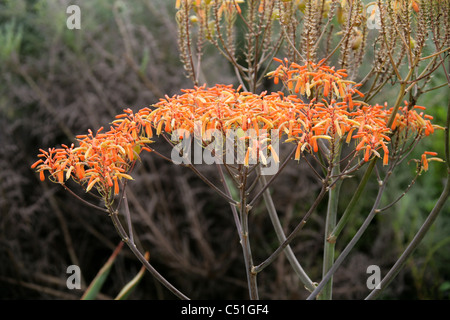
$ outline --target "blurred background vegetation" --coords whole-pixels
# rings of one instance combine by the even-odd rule
[[[125,108],[136,110],[151,105],[165,94],[172,95],[192,85],[179,61],[174,1],[158,0],[136,0],[130,1],[96,0],[90,1],[0,0],[0,299],[79,299],[84,290],[68,290],[66,268],[73,264],[80,266],[85,289],[120,241],[108,217],[85,206],[57,185],[41,181],[29,166],[35,161],[38,149],[71,143],[75,135],[107,125]],[[157,269],[191,298],[246,299],[247,294],[242,255],[229,207],[187,169],[169,164],[156,156],[147,155],[139,167],[129,197],[136,232],[143,250],[150,251],[150,260]],[[335,275],[335,299],[363,299],[368,293],[366,267],[372,264],[380,265],[383,276],[389,269],[412,238],[439,195],[445,175],[445,164],[433,163],[402,201],[378,217],[351,255]],[[450,295],[450,210],[447,206],[404,269],[384,294],[384,299],[448,299]],[[272,193],[283,223],[288,228],[298,220],[318,186],[304,164],[288,166]],[[258,279],[262,299],[295,299],[307,296],[285,258],[281,256]],[[293,249],[312,279],[320,280],[324,221],[324,212],[319,211],[308,223],[308,229],[293,243]],[[140,270],[140,264],[128,250],[122,249],[99,298],[110,299]],[[255,259],[263,259],[278,245],[262,203],[251,221],[252,240],[258,243]],[[204,55],[203,70],[206,83],[236,83],[231,69],[221,57],[208,51]],[[417,103],[425,106],[438,124],[443,124],[449,97],[448,87],[425,95]],[[147,274],[130,297],[136,299],[173,299],[171,294]],[[415,165],[405,164],[391,182],[385,201],[393,200],[404,190],[414,175]],[[375,189],[366,191],[367,206],[360,204],[360,214],[345,231],[341,243],[346,244],[361,223],[374,197]],[[442,131],[429,139],[425,139],[412,156],[417,158],[425,150],[444,151]],[[66,7],[75,3],[81,7],[81,30],[68,30]],[[439,69],[432,81],[436,86],[446,82],[444,74]],[[344,203],[355,187],[350,180],[342,193]],[[384,91],[379,104],[396,93]],[[213,168],[203,167],[203,171],[214,173]],[[162,142],[160,150],[169,148]]]

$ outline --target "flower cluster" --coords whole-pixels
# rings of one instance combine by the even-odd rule
[[[352,97],[355,93],[361,97],[365,96],[357,89],[361,85],[346,79],[347,73],[345,69],[336,70],[332,67],[324,65],[324,59],[317,63],[311,62],[306,62],[303,66],[294,62],[289,64],[287,59],[282,60],[275,58],[274,60],[280,63],[276,70],[268,73],[267,75],[274,79],[274,83],[278,84],[280,78],[288,91],[308,97],[336,99],[341,99],[348,104],[350,110],[356,105],[360,105],[360,102],[354,102]]]
[[[156,109],[152,111],[148,118],[156,129],[158,136],[163,131],[167,133],[180,132],[191,134],[195,132],[195,123],[201,123],[201,136],[206,141],[210,141],[212,130],[218,130],[226,135],[227,131],[239,128],[245,131],[259,132],[275,129],[279,131],[280,135],[286,135],[286,142],[294,142],[298,143],[295,158],[298,159],[303,151],[318,152],[319,148],[318,139],[323,139],[337,143],[342,138],[348,143],[353,139],[357,141],[356,151],[364,154],[364,160],[368,162],[372,155],[380,157],[380,149],[384,151],[383,164],[388,164],[390,135],[395,128],[398,134],[407,128],[410,132],[428,135],[434,131],[434,127],[430,122],[430,117],[421,112],[417,113],[416,109],[424,109],[420,106],[414,106],[408,109],[407,105],[397,114],[390,129],[387,124],[393,110],[385,106],[378,105],[370,106],[358,102],[350,105],[351,98],[350,94],[357,89],[346,87],[344,89],[348,98],[338,102],[333,99],[329,103],[326,99],[318,102],[314,97],[309,103],[305,103],[296,96],[292,95],[285,96],[280,92],[268,94],[264,92],[259,95],[234,89],[230,86],[218,85],[212,88],[198,87],[194,89],[184,90],[183,94],[165,98],[155,105]],[[325,88],[323,84],[319,85]]]
[[[65,146],[41,151],[40,159],[32,165],[44,180],[44,171],[49,171],[51,180],[62,184],[71,178],[85,187],[88,192],[95,186],[100,195],[106,196],[119,193],[119,182],[122,178],[132,179],[129,173],[142,150],[151,151],[148,146],[156,130],[156,135],[167,134],[175,144],[192,135],[200,138],[204,147],[213,141],[213,134],[227,135],[230,130],[241,130],[240,140],[249,140],[256,133],[256,141],[265,141],[264,146],[246,143],[246,166],[250,155],[259,155],[263,147],[269,150],[275,161],[280,161],[267,133],[275,131],[279,138],[284,137],[286,142],[297,143],[295,159],[299,160],[302,152],[317,153],[320,148],[319,139],[325,139],[330,147],[339,143],[355,141],[355,157],[359,156],[367,162],[374,156],[381,158],[382,151],[384,166],[389,162],[389,145],[394,133],[398,140],[432,134],[435,128],[430,121],[433,117],[423,114],[423,107],[405,105],[393,116],[393,109],[379,105],[370,106],[353,98],[354,95],[363,96],[358,90],[358,84],[346,80],[346,70],[336,70],[321,63],[316,64],[309,62],[304,65],[292,64],[280,60],[281,66],[269,74],[276,82],[279,78],[293,91],[288,95],[278,92],[256,94],[243,91],[230,85],[218,85],[208,88],[204,86],[182,90],[181,94],[163,98],[151,108],[144,108],[135,113],[127,109],[113,121],[109,131],[98,130],[94,135],[91,130],[87,135],[77,136],[78,146]],[[426,154],[422,165],[427,166]],[[308,102],[302,101],[304,95]],[[391,118],[392,125],[388,127]]]
[[[183,94],[162,99],[155,105],[155,109],[147,118],[156,129],[156,134],[160,135],[162,131],[169,134],[178,134],[175,140],[181,140],[191,135],[199,137],[205,146],[212,140],[213,134],[218,133],[226,137],[230,131],[243,130],[240,139],[247,139],[249,143],[244,152],[246,153],[245,164],[249,158],[253,158],[260,153],[260,145],[256,142],[267,141],[266,147],[270,151],[272,156],[277,160],[278,156],[272,146],[268,135],[271,130],[275,130],[287,125],[286,120],[282,115],[293,107],[295,98],[291,96],[285,97],[281,92],[268,94],[264,92],[258,95],[253,93],[240,91],[240,87],[236,89],[229,85],[217,85],[208,89],[204,86],[191,89],[183,90]]]
[[[301,113],[306,116],[294,130],[302,134],[296,137],[299,143],[296,158],[306,146],[312,146],[314,152],[318,151],[317,138],[335,139],[335,133],[339,138],[346,136],[347,144],[353,139],[357,140],[356,152],[364,152],[364,160],[368,162],[372,154],[380,158],[380,149],[384,151],[383,163],[388,165],[389,157],[389,150],[387,146],[391,140],[389,136],[394,132],[403,138],[412,133],[429,135],[434,132],[434,127],[430,121],[432,117],[416,111],[426,109],[421,106],[409,106],[405,101],[405,106],[397,112],[391,127],[387,126],[393,110],[386,105],[382,106],[378,105],[372,106],[356,99],[364,97],[364,94],[359,91],[360,84],[346,79],[347,73],[345,69],[336,70],[332,67],[325,65],[323,59],[317,63],[308,61],[303,66],[296,63],[289,63],[287,59],[282,60],[275,58],[280,64],[276,69],[268,74],[276,84],[281,80],[284,86],[292,93],[310,100],[307,110]]]
[[[411,130],[417,132],[423,132],[427,136],[434,133],[435,127],[439,127],[431,124],[432,116],[423,113],[423,111],[417,112],[417,110],[425,110],[425,107],[416,105],[415,104],[412,108],[409,106],[407,101],[405,101],[405,106],[399,109],[399,111],[396,115],[391,129],[396,130],[403,133],[407,130]]]
[[[113,190],[114,194],[119,194],[119,181],[124,178],[132,179],[129,173],[142,150],[151,151],[146,145],[151,142],[149,138],[152,132],[150,124],[141,117],[146,113],[150,113],[148,109],[142,109],[139,114],[134,115],[131,110],[127,109],[124,114],[117,116],[117,120],[113,122],[109,131],[104,133],[102,127],[94,134],[90,129],[88,135],[77,135],[78,147],[73,144],[69,147],[63,144],[60,148],[40,149],[39,160],[32,165],[40,174],[40,179],[45,180],[44,172],[49,171],[51,181],[63,184],[71,178],[78,183],[84,186],[87,193],[95,186],[100,195],[107,197]]]

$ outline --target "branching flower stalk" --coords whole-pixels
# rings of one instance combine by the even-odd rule
[[[367,17],[361,16],[361,5],[359,1],[358,3],[352,2],[348,2],[349,7],[348,8],[343,0],[338,9],[338,18],[339,16],[343,17],[348,16],[347,21],[347,31],[343,33],[346,35],[355,32],[352,41],[351,40],[353,50],[355,49],[359,51],[359,57],[358,61],[361,61],[364,51],[364,46],[368,28],[364,29],[365,25],[361,23],[364,22]],[[343,218],[335,229],[330,236],[329,241],[335,241],[334,237],[335,238],[345,224],[349,216],[361,194],[375,165],[376,159],[375,157],[371,162],[356,193],[349,206],[345,212]],[[400,78],[400,81],[404,81],[401,86],[397,100],[394,105],[394,109],[388,122],[388,128],[393,124],[396,112],[400,107],[403,98],[410,89],[410,88],[405,87],[404,82],[407,82],[413,74],[410,68],[406,81]],[[374,91],[379,92],[389,79],[389,77],[380,77],[380,79],[384,79],[379,86],[375,87],[378,77],[381,72],[385,73],[384,67],[379,67],[377,62],[372,70],[378,70],[378,72],[372,74],[376,74],[375,80],[373,83],[372,87],[367,94],[367,101],[376,95],[375,94],[371,95],[371,92]],[[396,14],[391,14],[395,11],[399,12],[401,9],[403,13],[410,13],[403,4],[398,3],[400,2],[395,2],[393,6],[388,6],[388,10],[390,13],[391,22],[391,26],[395,28]],[[408,43],[403,40],[403,47],[401,44],[399,47],[402,53],[398,56],[398,60],[394,62],[391,58],[393,69],[398,74],[397,69],[404,53],[407,52],[411,52],[411,50],[405,50],[404,48],[408,49]],[[295,41],[293,37],[289,39],[294,33],[292,32],[287,33],[285,27],[283,29],[288,41],[288,49],[290,47],[294,50],[296,50],[295,45]],[[280,5],[279,9],[288,8],[292,11],[293,5],[297,1],[282,1]],[[283,10],[279,10],[281,19],[283,17],[289,16],[290,18],[284,20],[284,25],[289,24],[292,20],[293,14],[282,14]],[[415,55],[420,57],[420,51],[423,46],[423,41],[421,41],[420,45],[415,47]],[[423,12],[427,12],[427,8],[430,8],[425,6],[420,12],[422,24],[425,19],[423,19]],[[419,12],[418,5],[415,1],[412,1],[414,11]],[[386,36],[386,19],[382,19],[382,26]],[[306,1],[310,13],[312,11],[311,7],[312,1]],[[345,61],[345,54],[350,50],[344,49],[342,57],[343,61]],[[380,1],[378,1],[379,8],[385,8],[383,3]],[[340,41],[340,44],[346,44],[351,43],[344,37],[345,42]],[[388,56],[392,57],[390,48],[384,57]],[[323,11],[324,6],[324,2],[320,3],[319,1],[319,6],[315,7],[318,8],[320,5]],[[380,41],[381,44],[389,45],[387,41]],[[382,60],[380,60],[381,64],[388,66],[388,64]],[[413,103],[410,104],[410,107],[414,105],[417,99],[413,99]],[[420,30],[425,30],[423,23],[420,27]],[[362,31],[358,30],[357,26],[362,26]],[[261,1],[262,5],[267,1]],[[408,24],[404,24],[404,26],[408,27]],[[420,35],[423,40],[425,38],[421,35]],[[332,5],[333,5],[337,2],[333,2]],[[411,20],[406,22],[411,23]],[[295,29],[290,28],[289,30],[293,30]],[[299,53],[299,57],[304,58],[300,55]],[[364,78],[369,80],[369,77]],[[316,44],[316,49],[317,47],[318,41]],[[334,12],[331,9],[330,12]],[[437,21],[435,18],[433,21]],[[406,34],[410,34],[410,30],[409,32]],[[416,65],[418,62],[416,59]],[[409,56],[412,57],[411,53]],[[433,5],[431,3],[430,7]],[[345,20],[342,19],[344,23]],[[356,70],[356,67],[353,69]],[[347,11],[347,15],[345,14]],[[353,64],[356,66],[357,64]],[[369,75],[372,73],[367,74]]]
[[[258,95],[236,90],[229,86],[218,86],[211,88],[198,87],[192,90],[185,90],[184,94],[163,99],[153,109],[145,108],[136,113],[128,109],[113,122],[110,131],[103,133],[100,128],[95,136],[90,130],[88,135],[78,135],[80,146],[65,146],[47,151],[41,150],[40,159],[32,167],[36,167],[43,179],[43,171],[49,171],[51,180],[61,184],[71,178],[85,188],[86,192],[90,192],[94,188],[104,200],[107,208],[112,208],[114,196],[119,194],[119,182],[123,179],[132,180],[130,173],[140,156],[141,151],[151,151],[149,145],[155,129],[157,135],[172,134],[172,141],[186,141],[190,135],[199,134],[205,147],[211,144],[213,132],[218,132],[225,136],[231,130],[242,130],[243,135],[239,139],[249,139],[245,132],[251,129],[262,134],[264,129],[276,129],[287,137],[286,142],[296,142],[294,158],[298,160],[303,152],[319,153],[318,139],[330,140],[330,146],[328,175],[323,181],[339,179],[339,174],[348,174],[332,170],[336,147],[341,139],[348,141],[355,139],[360,140],[355,151],[363,156],[363,160],[367,162],[372,157],[381,157],[379,150],[384,152],[383,163],[388,164],[389,156],[387,145],[390,140],[383,132],[387,132],[386,122],[390,115],[391,110],[376,106],[369,108],[350,98],[351,92],[359,92],[354,87],[342,85],[341,78],[335,76],[330,84],[316,84],[323,94],[346,98],[352,108],[362,106],[353,112],[348,112],[349,106],[336,103],[305,103],[292,96],[285,96],[279,93],[269,95],[265,93]],[[237,203],[240,214],[241,236],[248,275],[250,293],[252,298],[257,298],[256,275],[258,268],[253,266],[248,236],[248,219],[252,201],[248,201],[249,165],[260,153],[259,146],[249,143],[240,152],[245,155],[243,164],[238,165],[238,178],[240,199]],[[423,131],[428,135],[435,130],[429,121],[415,111],[416,107],[410,110],[404,109],[406,117],[396,117],[395,127]],[[301,91],[303,87],[311,89],[308,81],[303,82],[302,72],[311,73],[308,69],[294,64],[292,73],[288,71],[286,64],[282,64],[271,76],[276,78],[281,76],[288,87],[294,87],[290,77],[296,77],[296,87]],[[317,77],[328,77],[335,74],[332,69],[326,68],[317,72]],[[279,157],[269,142],[267,149],[271,151],[271,156],[279,163]],[[323,196],[328,188],[326,182],[319,198]],[[292,236],[287,238],[282,249],[292,240]],[[333,88],[335,93],[326,92],[327,87]],[[267,138],[262,135],[259,140]]]
[[[161,275],[159,273],[147,260],[143,254],[139,250],[133,240],[132,237],[127,234],[123,226],[120,221],[117,210],[108,209],[110,212],[110,216],[113,223],[118,233],[122,239],[128,246],[133,253],[151,274],[162,284],[174,294],[174,295],[183,300],[189,300],[189,298],[182,293]]]
[[[268,189],[267,188],[263,190],[263,197],[272,223],[280,244],[287,240],[277,212],[275,205]],[[315,289],[315,285],[298,261],[293,251],[288,244],[284,250],[284,251],[288,260],[295,272],[298,276],[306,288],[311,292]],[[261,188],[269,185],[266,180],[264,174],[260,178]]]
[[[140,162],[143,151],[189,168],[224,200],[229,203],[242,249],[250,299],[260,299],[256,276],[284,252],[300,280],[310,292],[309,298],[332,299],[332,277],[367,229],[377,213],[387,209],[402,198],[432,161],[443,162],[434,151],[425,151],[419,159],[413,159],[417,167],[416,176],[406,190],[391,204],[381,207],[381,198],[395,169],[407,159],[420,141],[442,127],[432,123],[433,118],[425,113],[425,107],[416,104],[421,94],[444,86],[427,87],[433,72],[442,67],[448,80],[449,76],[444,63],[448,59],[449,43],[448,1],[376,1],[371,4],[380,12],[380,31],[373,44],[374,60],[366,76],[358,83],[356,78],[366,52],[369,33],[367,23],[373,18],[362,1],[314,0],[179,0],[175,2],[181,60],[194,85],[170,97],[166,95],[150,107],[134,111],[126,109],[111,122],[109,130],[101,129],[77,136],[72,144],[40,151],[39,158],[32,166],[44,181],[46,171],[51,181],[59,184],[86,204],[109,214],[118,233],[150,273],[181,299],[187,298],[156,271],[135,246],[125,186],[133,181],[133,170]],[[287,164],[306,161],[320,184],[320,190],[303,217],[291,231],[285,234],[269,189],[280,176]],[[325,199],[329,199],[325,216],[324,247],[321,281],[317,284],[310,278],[292,249],[291,244]],[[260,264],[254,263],[250,230],[252,209],[262,197],[280,244]],[[199,84],[203,51],[208,42],[233,66],[239,86],[219,84],[209,86]],[[373,172],[377,173],[378,193],[366,220],[336,259],[335,245],[340,234],[352,217]],[[383,282],[383,289],[399,270],[435,219],[448,197],[448,182],[442,194],[421,230]],[[340,216],[339,209],[341,184],[364,167],[365,171],[352,198]],[[202,174],[196,167],[198,154],[202,161],[216,165],[221,183],[217,186],[211,178]],[[379,95],[388,83],[400,85],[394,103],[379,104]],[[69,180],[78,184],[81,189],[102,199],[104,208],[85,200],[68,185]],[[173,147],[170,157],[151,146],[155,139],[164,139]],[[282,87],[278,91],[261,90],[263,81],[272,80],[274,86]],[[120,206],[124,206],[128,233],[118,216]],[[281,154],[279,142],[292,145],[289,154]],[[432,34],[433,52],[426,51],[429,30]],[[264,173],[273,167],[277,168],[267,180]],[[232,198],[231,187],[238,191],[238,199]],[[237,23],[241,26],[242,34],[236,34]],[[445,138],[448,145],[448,119]],[[339,52],[335,66],[331,62]],[[438,12],[446,9],[447,13],[440,16]],[[274,57],[281,52],[286,58]],[[446,163],[450,162],[446,148]]]
[[[445,131],[445,153],[447,172],[447,180],[443,190],[436,204],[431,211],[421,227],[406,249],[399,258],[380,283],[379,288],[375,288],[367,297],[366,299],[373,299],[378,297],[403,267],[409,257],[417,247],[420,242],[427,233],[429,229],[448,200],[450,196],[450,100],[447,107],[447,115]]]

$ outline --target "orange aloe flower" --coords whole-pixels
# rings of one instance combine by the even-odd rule
[[[275,71],[269,72],[267,76],[274,79],[275,85],[281,80],[286,88],[291,92],[302,96],[319,98],[322,97],[333,99],[343,99],[346,103],[348,100],[350,109],[353,109],[354,104],[352,96],[356,94],[361,97],[365,96],[357,89],[360,85],[350,80],[346,80],[347,74],[345,69],[334,70],[336,68],[325,65],[323,59],[317,63],[309,61],[302,65],[295,63],[291,63],[286,59],[282,60],[274,58],[280,64]],[[355,105],[360,105],[357,101]]]
[[[200,137],[204,146],[208,145],[211,141],[213,131],[217,131],[226,136],[229,131],[241,129],[246,135],[240,138],[250,140],[249,132],[255,133],[258,141],[266,140],[266,131],[278,128],[282,121],[281,113],[290,109],[294,103],[280,93],[273,93],[269,95],[265,93],[259,95],[240,91],[240,88],[235,89],[231,86],[217,85],[210,88],[203,86],[192,89],[182,90],[182,94],[164,98],[154,105],[155,109],[146,118],[156,129],[156,134],[177,134],[175,141],[193,135]],[[257,154],[263,150],[258,146],[253,146],[253,151]]]
[[[420,161],[422,169],[425,171],[428,171],[429,167],[429,162],[431,161],[446,162],[442,159],[437,157],[436,158],[437,154],[436,152],[425,151],[421,156],[421,161]],[[432,156],[431,158],[427,158],[427,154],[428,156]]]
[[[433,133],[435,129],[440,127],[431,124],[432,117],[423,113],[424,107],[418,106],[409,107],[407,103],[398,112],[391,127],[386,126],[393,110],[388,108],[386,104],[371,106],[357,99],[365,96],[358,89],[361,85],[352,81],[346,80],[347,74],[345,69],[336,70],[332,67],[325,65],[323,59],[317,63],[309,61],[301,65],[284,60],[274,58],[280,65],[273,71],[267,74],[276,84],[281,80],[284,86],[289,92],[310,99],[310,103],[307,109],[303,114],[308,116],[296,118],[302,125],[296,128],[291,122],[288,133],[298,132],[297,140],[299,144],[295,158],[299,160],[300,152],[309,147],[315,153],[318,149],[316,139],[320,137],[335,139],[334,135],[338,134],[339,138],[346,136],[345,142],[349,143],[353,139],[357,140],[356,151],[364,153],[363,160],[367,161],[374,155],[381,158],[380,151],[384,151],[383,164],[387,166],[389,159],[389,148],[390,136],[394,133],[403,138],[407,138],[409,134],[423,135],[427,136]]]
[[[294,159],[299,160],[303,152],[315,153],[320,151],[320,140],[326,140],[330,146],[335,146],[341,141],[348,143],[355,141],[355,153],[367,162],[374,156],[382,158],[384,166],[389,163],[391,137],[396,134],[396,139],[406,139],[431,135],[437,127],[431,123],[432,117],[425,114],[423,106],[405,106],[399,109],[390,128],[387,124],[394,109],[377,104],[372,106],[356,99],[364,95],[358,90],[359,84],[346,80],[346,70],[337,70],[325,65],[323,60],[318,63],[309,62],[300,65],[283,60],[274,59],[282,64],[268,75],[276,82],[281,80],[291,94],[286,95],[282,92],[263,92],[259,94],[243,91],[230,85],[201,86],[182,90],[180,95],[166,96],[150,108],[144,108],[135,113],[127,108],[112,123],[108,132],[101,128],[94,134],[90,129],[86,135],[78,135],[78,144],[45,150],[40,149],[39,159],[31,166],[38,172],[41,180],[45,179],[44,171],[48,171],[50,180],[62,184],[71,178],[90,192],[94,187],[103,197],[119,193],[121,179],[132,179],[130,172],[143,151],[152,151],[147,145],[152,142],[154,129],[157,136],[167,135],[176,143],[191,136],[200,137],[203,147],[209,146],[217,132],[225,136],[231,131],[239,132],[238,140],[245,142],[244,165],[261,161],[264,165],[267,160],[262,151],[269,152],[275,161],[280,160],[268,133],[271,129],[278,134],[277,138],[285,137],[285,142],[297,143]],[[429,153],[422,155],[423,169],[428,170],[428,161],[435,159],[426,157]],[[302,101],[304,95],[309,102]]]
[[[149,123],[141,118],[149,113],[149,109],[142,109],[138,114],[133,114],[131,110],[127,109],[124,114],[117,116],[118,119],[113,122],[109,131],[103,133],[103,128],[98,129],[95,135],[90,129],[87,134],[77,136],[78,146],[71,145],[70,147],[63,145],[59,148],[51,148],[47,151],[40,149],[39,160],[32,165],[40,174],[40,179],[44,180],[44,171],[49,171],[51,181],[62,184],[71,178],[78,183],[84,186],[87,193],[94,188],[104,197],[109,196],[112,191],[115,195],[119,193],[119,180],[124,179],[133,179],[128,173],[132,168],[135,161],[139,159],[139,153],[143,150],[151,151],[146,145],[151,142],[148,136],[152,132]]]

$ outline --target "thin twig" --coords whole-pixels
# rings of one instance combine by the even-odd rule
[[[229,196],[221,190],[213,183],[206,177],[196,169],[194,165],[190,164],[186,165],[202,180],[209,186],[214,190],[221,196],[226,199],[229,203],[234,205],[236,204],[236,200],[235,200]]]
[[[276,174],[272,176],[269,180],[259,191],[249,203],[250,204],[248,204],[251,208],[254,204],[260,197],[264,192],[278,176],[285,167],[291,158],[294,154],[296,150],[296,148],[293,148],[293,149],[289,155],[287,157],[283,163],[278,170]]]
[[[61,184],[65,189],[66,190],[70,193],[80,201],[88,206],[92,207],[96,209],[104,212],[108,213],[110,212],[106,209],[93,204],[83,199],[79,196],[76,194],[69,188],[64,184]]]
[[[312,205],[299,223],[282,244],[264,261],[260,264],[254,268],[254,272],[260,272],[278,257],[281,252],[287,247],[298,234],[304,226],[311,215],[315,210],[323,198],[327,191],[328,187],[327,183],[329,176],[326,177],[322,186],[321,190]]]
[[[403,193],[395,200],[391,202],[391,203],[380,209],[379,208],[379,212],[385,211],[393,206],[404,197],[415,183],[419,175],[419,171],[411,182],[407,187]]]
[[[147,260],[143,254],[138,250],[134,243],[132,243],[121,223],[118,217],[118,212],[111,210],[109,212],[113,223],[117,231],[122,239],[128,246],[135,255],[141,262],[150,273],[162,284],[169,290],[179,298],[183,300],[189,300],[189,298],[182,293],[169,282],[160,274],[154,268]]]
[[[276,234],[279,241],[282,243],[286,240],[286,236],[283,229],[278,216],[270,191],[266,189],[263,194],[263,195],[270,218]],[[284,251],[289,262],[296,273],[300,279],[307,289],[311,292],[315,289],[315,285],[306,273],[297,259],[291,247],[288,244],[284,250]],[[267,183],[265,176],[261,175],[259,179],[262,186],[266,185]]]
[[[125,215],[128,227],[128,233],[131,243],[134,244],[133,228],[132,227],[131,217],[129,208],[127,196],[126,192],[124,192],[122,197],[124,204],[125,211]]]

